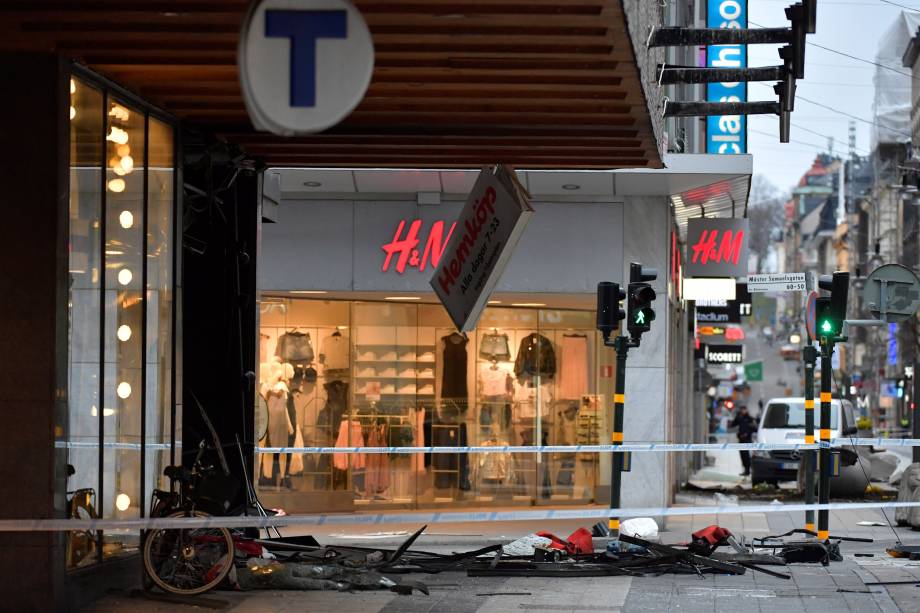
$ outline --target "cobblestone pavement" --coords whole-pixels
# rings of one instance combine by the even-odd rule
[[[87,609],[94,612],[131,611],[180,613],[203,610],[201,604],[236,613],[288,612],[381,613],[493,613],[516,611],[590,613],[600,611],[702,612],[717,611],[823,612],[828,611],[920,611],[920,562],[891,559],[883,550],[896,541],[889,527],[863,527],[856,524],[863,520],[885,521],[879,510],[834,512],[831,518],[831,534],[874,538],[876,543],[842,544],[845,560],[825,567],[818,565],[796,565],[780,568],[794,577],[787,581],[751,571],[742,576],[704,575],[666,575],[655,577],[567,578],[471,578],[457,572],[411,577],[429,584],[431,595],[400,596],[387,592],[213,592],[197,607],[157,600],[137,594],[111,594]],[[503,542],[536,529],[548,529],[565,536],[581,523],[567,520],[538,526],[508,523],[449,525],[440,523],[419,541],[418,548],[444,552],[468,549],[492,542]],[[801,522],[785,513],[671,517],[661,538],[665,543],[686,540],[690,532],[714,523],[749,537],[785,532]],[[344,533],[331,526],[317,536],[321,542],[356,543],[393,547],[404,537],[381,538],[352,531]],[[920,533],[897,528],[898,537],[908,544],[920,544]],[[866,581],[914,581],[918,584],[867,586]],[[871,557],[855,557],[856,553],[871,554]]]

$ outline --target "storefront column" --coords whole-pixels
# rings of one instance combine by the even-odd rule
[[[624,442],[636,441],[649,442],[667,441],[668,432],[668,342],[669,312],[666,286],[669,267],[669,213],[666,197],[630,197],[625,200],[624,219],[624,279],[629,279],[629,262],[636,262],[658,269],[658,278],[652,285],[658,295],[652,306],[657,314],[649,332],[643,334],[640,347],[630,351],[627,363],[624,422]],[[631,471],[623,474],[621,499],[623,507],[667,507],[670,490],[666,454],[658,453],[634,454]]]
[[[3,346],[0,357],[0,456],[0,519],[64,518],[66,479],[66,450],[55,451],[54,440],[63,438],[66,421],[67,349],[68,107],[68,76],[58,58],[50,55],[4,54],[0,56],[0,81],[7,84],[11,95],[0,97],[0,152],[0,175],[3,187],[3,220],[0,224],[0,333]],[[45,611],[59,609],[64,576],[64,533],[25,533],[0,533],[0,574],[5,585],[2,609],[14,611]]]

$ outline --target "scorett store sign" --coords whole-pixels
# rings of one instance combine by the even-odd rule
[[[441,301],[458,330],[465,331],[473,329],[504,269],[533,211],[526,194],[517,182],[514,173],[501,165],[491,169],[484,169],[479,175],[459,216],[450,241],[430,280],[430,285]]]
[[[340,122],[360,103],[370,82],[374,64],[374,48],[369,30],[359,11],[348,0],[263,0],[254,3],[244,20],[239,40],[238,65],[242,93],[249,116],[257,129],[287,136],[322,131]]]

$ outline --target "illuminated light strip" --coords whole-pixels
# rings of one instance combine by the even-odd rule
[[[805,438],[806,444],[810,444],[810,445],[815,443],[815,439],[814,435],[806,435]]]
[[[385,513],[356,514],[352,513],[287,515],[268,518],[248,516],[115,519],[16,519],[0,520],[0,532],[55,532],[79,530],[116,530],[226,528],[341,525],[420,524],[470,522],[522,521],[619,518],[706,515],[731,515],[759,513],[797,513],[812,510],[845,510],[911,508],[920,507],[920,502],[874,502],[814,504],[773,504],[694,507],[617,508],[613,509],[597,507],[504,511]]]
[[[129,450],[139,450],[143,447],[147,449],[162,450],[170,450],[172,446],[168,443],[149,443],[145,444],[137,443],[113,442],[99,443],[78,441],[55,441],[55,448],[62,449],[98,449],[100,446],[106,449]],[[175,447],[182,448],[181,442],[177,442]]]
[[[615,394],[614,397],[614,402],[620,404],[624,404],[625,402],[625,394]]]
[[[829,429],[821,429],[820,432],[820,437],[822,441],[829,441],[831,437],[831,430]]]
[[[806,523],[805,525],[805,529],[810,531],[814,532],[815,528],[815,527],[814,523]]]
[[[613,519],[611,518],[608,523],[608,528],[611,530],[619,530],[620,524],[620,523],[619,519]]]
[[[817,532],[817,536],[818,540],[825,541],[823,540],[828,540],[829,536],[829,531],[827,530],[820,530]]]
[[[820,401],[823,403],[828,403],[832,401],[832,394],[829,392],[821,392],[820,395]]]
[[[623,433],[621,432],[613,432],[611,436],[611,441],[614,443],[622,443],[623,441]]]
[[[813,409],[815,408],[815,404],[814,399],[806,399],[804,405],[806,410],[807,409]]]

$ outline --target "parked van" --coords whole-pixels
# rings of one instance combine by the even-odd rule
[[[785,397],[770,399],[761,413],[756,443],[805,443],[805,410],[803,397]],[[805,482],[800,470],[800,459],[805,453],[795,450],[752,451],[752,480],[754,484],[761,482],[776,484],[781,481],[794,481]],[[857,464],[858,451],[844,446],[841,450],[841,468],[840,477],[832,480],[831,490],[839,494],[861,494],[868,483],[866,475],[869,471],[869,458],[863,458],[863,468]],[[849,400],[832,399],[830,410],[831,439],[857,435],[856,414]],[[815,400],[814,424],[815,440],[819,440],[821,412],[820,402]]]

